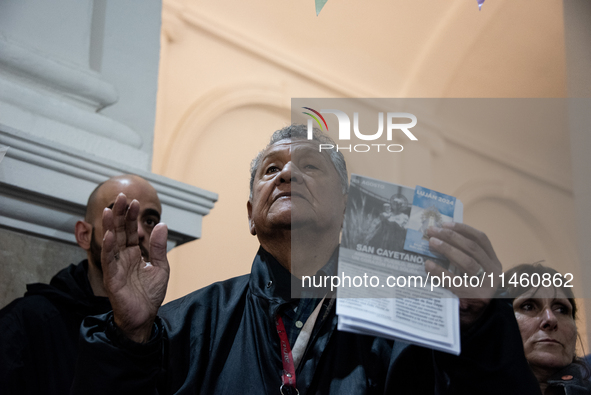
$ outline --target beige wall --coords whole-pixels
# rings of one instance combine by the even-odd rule
[[[298,97],[566,97],[566,75],[562,6],[561,1],[543,0],[534,7],[527,2],[487,1],[479,13],[476,1],[382,0],[369,3],[356,1],[329,1],[319,16],[315,16],[313,2],[228,1],[198,2],[164,0],[161,61],[153,165],[152,171],[220,194],[214,210],[203,221],[203,239],[174,249],[170,255],[172,271],[167,300],[171,300],[210,283],[249,272],[251,261],[259,243],[248,233],[246,213],[250,161],[266,143],[272,131],[290,123],[290,98]],[[421,179],[431,182],[431,186],[461,197],[465,204],[465,222],[486,231],[506,266],[545,259],[549,262],[568,260],[575,271],[579,265],[576,251],[569,141],[566,129],[538,136],[530,131],[520,136],[454,128],[435,132],[428,150],[429,159],[422,169],[411,168],[412,159],[406,160],[397,172],[398,182],[414,185]]]

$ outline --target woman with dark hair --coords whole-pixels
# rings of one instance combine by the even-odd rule
[[[572,288],[565,287],[543,286],[542,278],[553,278],[557,271],[537,263],[535,264],[522,264],[505,272],[505,281],[516,279],[517,287],[512,284],[503,289],[500,296],[508,299],[512,304],[521,333],[526,358],[540,385],[542,393],[546,395],[570,395],[591,394],[591,382],[587,380],[590,374],[588,366],[581,359],[576,357],[575,349],[578,336],[576,322],[577,307]],[[530,280],[521,282],[521,278]],[[523,287],[522,283],[528,286]]]

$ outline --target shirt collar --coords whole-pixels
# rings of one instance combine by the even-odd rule
[[[253,274],[258,277],[257,281],[259,288],[265,296],[271,299],[278,298],[285,302],[289,302],[293,299],[306,298],[321,298],[325,296],[330,289],[322,287],[316,288],[302,287],[302,280],[294,276],[286,269],[269,253],[261,247],[260,247],[254,262],[261,261],[260,269],[266,273],[258,273],[253,270]],[[320,277],[336,275],[338,262],[338,246],[327,262],[315,275]]]

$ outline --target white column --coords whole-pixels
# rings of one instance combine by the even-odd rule
[[[97,184],[114,175],[125,173],[135,173],[149,180],[158,192],[163,205],[162,220],[168,224],[170,232],[169,247],[199,238],[201,234],[201,218],[209,212],[217,198],[216,194],[150,173],[151,165],[158,73],[161,17],[161,0],[3,0],[0,4],[0,146],[8,147],[6,155],[0,162],[0,225],[15,242],[34,236],[52,240],[63,246],[76,244],[73,234],[75,221],[82,217],[88,196]],[[14,273],[22,271],[17,262],[39,259],[38,266],[46,263],[52,256],[33,257],[15,247],[12,253],[3,251],[3,265]],[[11,253],[19,260],[6,262]],[[45,282],[48,278],[28,278]]]

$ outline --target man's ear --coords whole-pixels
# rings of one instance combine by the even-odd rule
[[[249,222],[249,226],[250,232],[253,236],[256,235],[255,223],[252,217],[252,205],[250,201],[251,200],[247,201],[247,209]]]
[[[78,245],[85,250],[90,250],[91,241],[92,235],[92,225],[84,221],[77,221],[75,225],[75,235]]]

